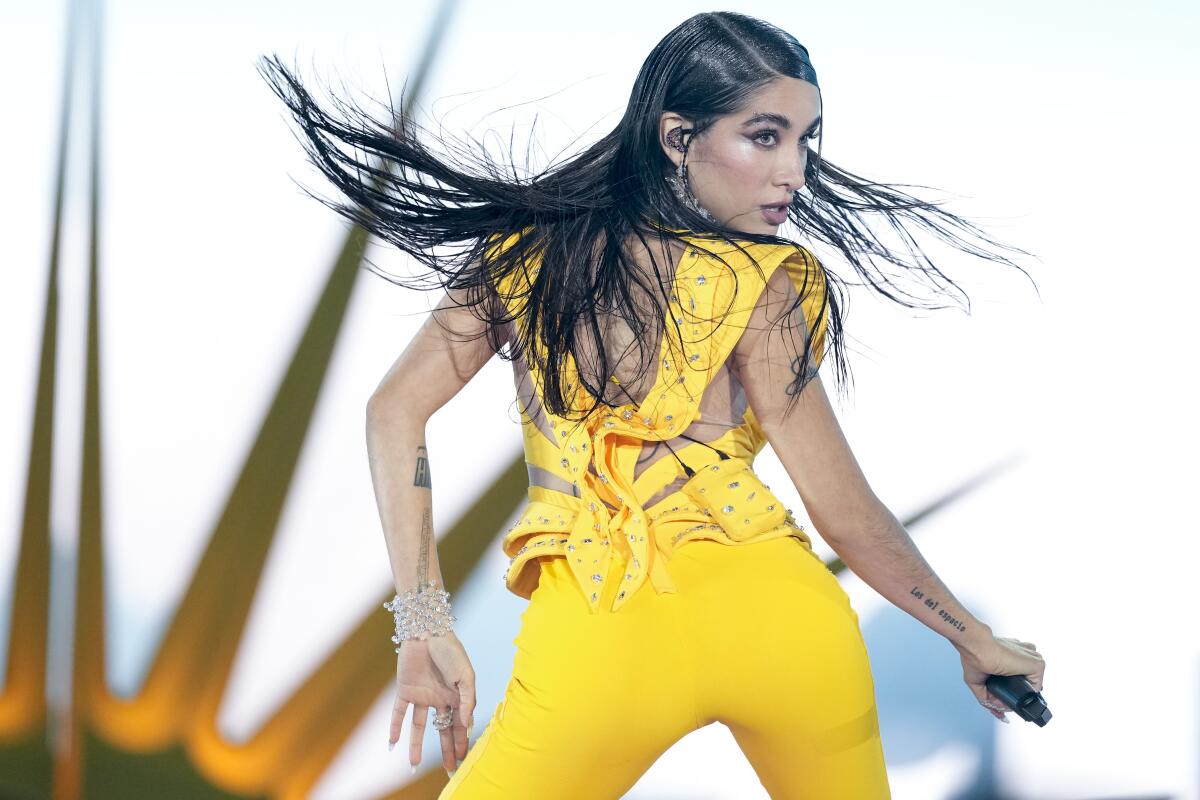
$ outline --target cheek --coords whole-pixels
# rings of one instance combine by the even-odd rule
[[[751,141],[726,146],[714,161],[715,176],[722,184],[730,196],[738,196],[748,192],[753,193],[758,191],[769,172],[770,164],[769,154],[764,152]]]

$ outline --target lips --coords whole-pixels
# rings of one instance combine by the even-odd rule
[[[767,205],[761,207],[761,213],[765,221],[769,224],[775,226],[781,225],[787,219],[789,208],[789,204],[785,204],[776,205]]]

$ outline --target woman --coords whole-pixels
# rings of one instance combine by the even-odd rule
[[[871,261],[876,255],[930,282],[939,294],[954,285],[924,255],[913,265],[883,246],[863,220],[874,213],[902,232],[904,222],[919,224],[972,255],[1017,266],[956,236],[954,228],[1005,249],[950,212],[853,175],[820,158],[821,95],[807,49],[788,33],[752,17],[722,12],[692,16],[659,42],[640,69],[625,115],[611,133],[566,163],[524,179],[468,149],[434,155],[402,112],[387,124],[342,103],[343,120],[326,113],[276,58],[263,71],[301,124],[309,157],[351,202],[323,202],[436,271],[446,296],[372,396],[368,414],[368,454],[396,583],[397,689],[389,742],[397,742],[407,707],[414,706],[409,759],[415,771],[431,706],[450,779],[442,798],[619,798],[673,741],[717,719],[728,726],[772,798],[889,797],[868,658],[855,613],[838,581],[813,552],[808,534],[749,467],[768,441],[787,469],[816,527],[851,569],[892,602],[946,638],[958,649],[968,690],[1000,720],[1005,710],[983,685],[988,674],[1022,674],[1040,691],[1045,663],[1031,643],[996,636],[956,601],[867,483],[838,426],[816,369],[829,349],[841,385],[846,373],[836,275],[778,227],[790,221],[802,236],[834,246],[874,289],[911,308],[917,304]],[[530,474],[529,502],[504,538],[506,587],[527,599],[508,691],[478,741],[468,747],[476,701],[474,671],[454,631],[430,523],[430,469],[423,436],[424,423],[496,353],[513,361]]]

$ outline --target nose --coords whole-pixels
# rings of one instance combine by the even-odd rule
[[[776,185],[785,188],[791,192],[799,191],[805,184],[805,172],[807,161],[807,150],[789,158],[783,166],[777,176]]]

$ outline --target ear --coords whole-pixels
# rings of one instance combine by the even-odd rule
[[[686,130],[693,127],[691,121],[672,112],[663,112],[660,120],[659,131],[659,138],[660,146],[666,155],[677,168],[684,158],[684,152],[677,149],[669,143],[666,137],[673,129],[682,127]],[[690,144],[691,133],[684,133],[681,138],[685,145]]]

